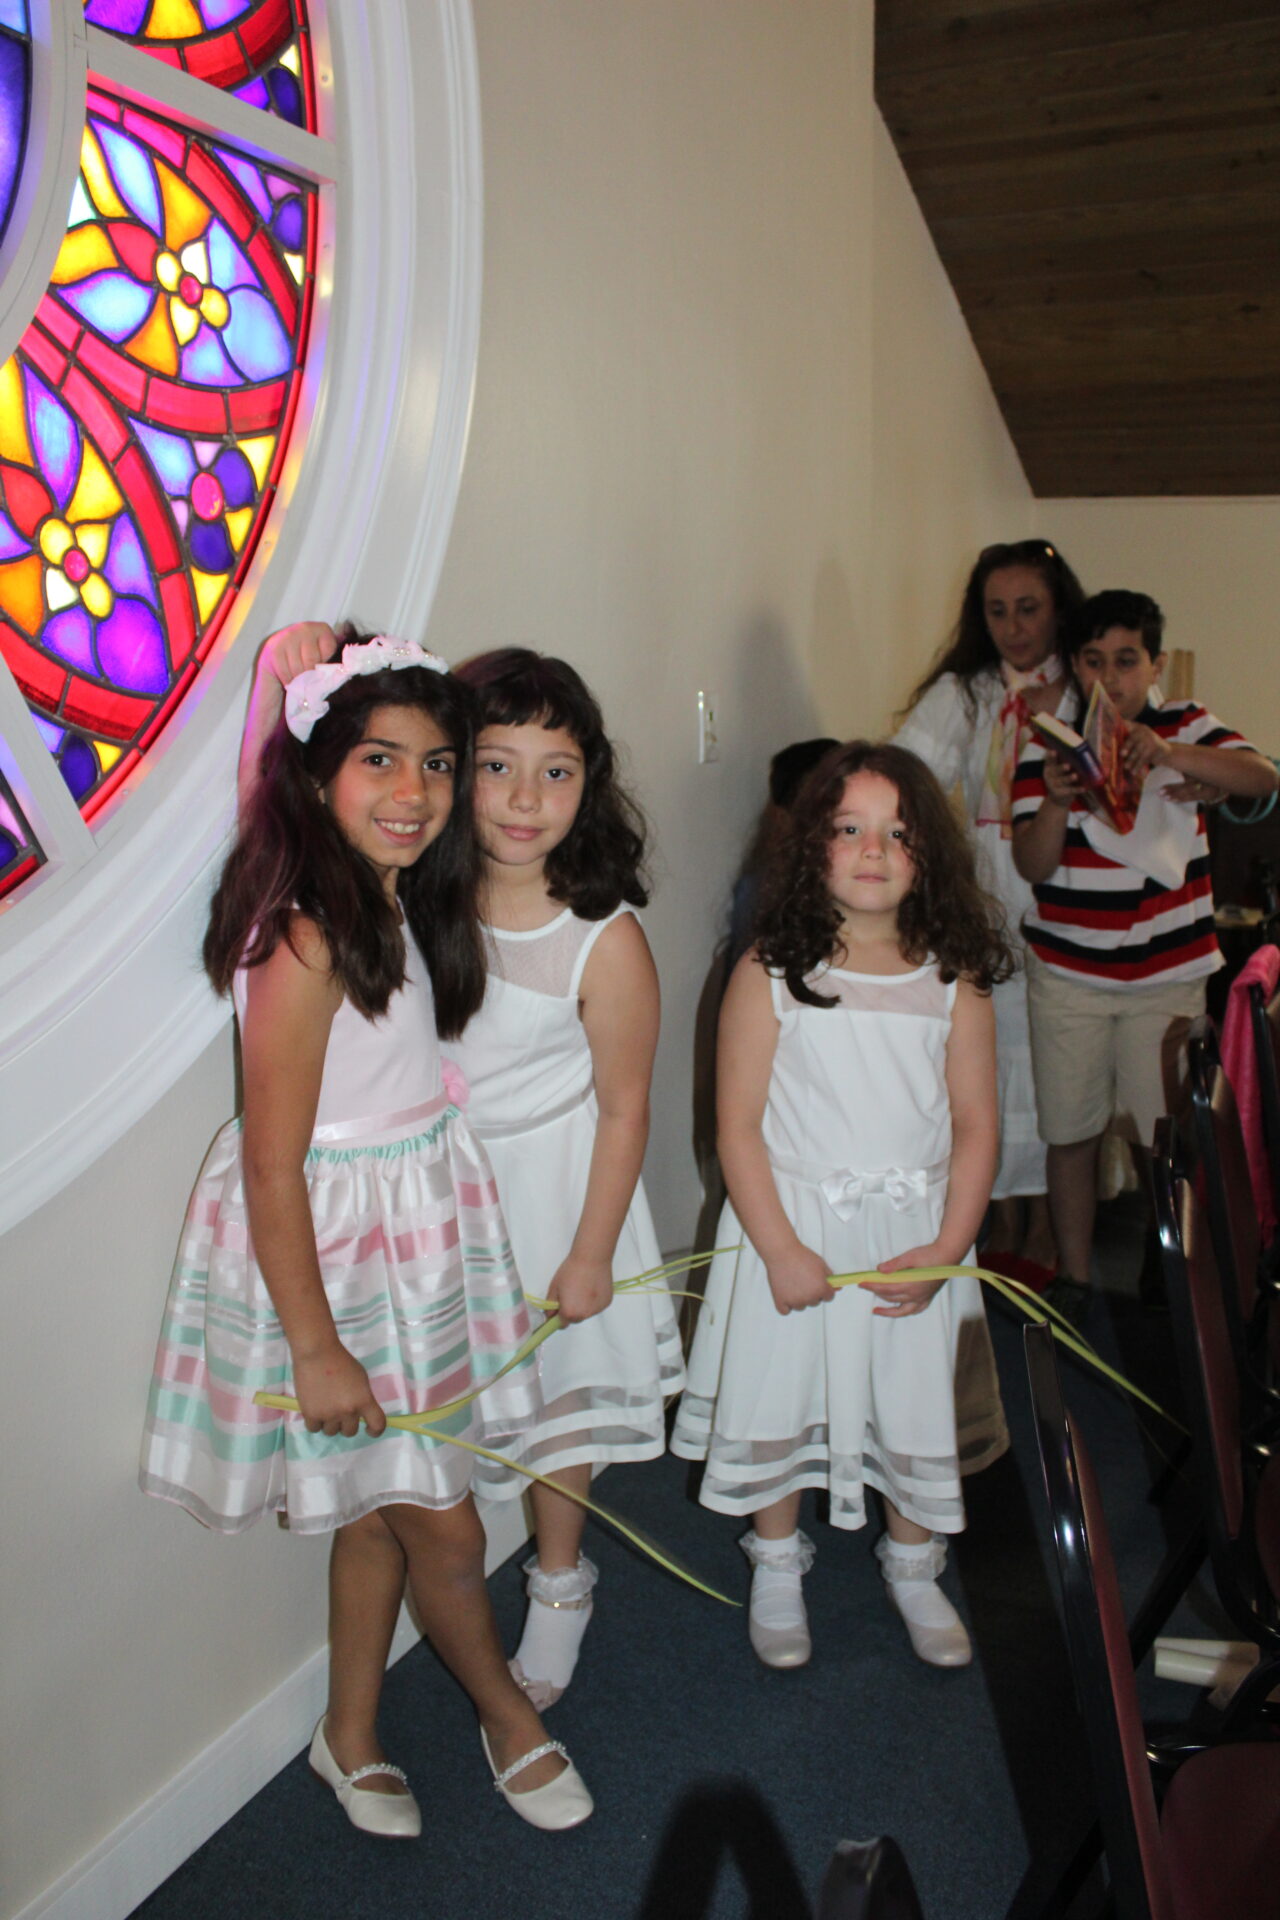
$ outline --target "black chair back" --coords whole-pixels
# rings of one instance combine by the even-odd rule
[[[1257,1070],[1264,1140],[1266,1146],[1275,1215],[1280,1220],[1280,991],[1267,1002],[1262,986],[1255,983],[1248,987]]]
[[[1280,1652],[1280,1459],[1259,1460],[1248,1442],[1242,1415],[1245,1401],[1227,1326],[1223,1292],[1202,1210],[1189,1182],[1177,1177],[1171,1182],[1182,1261],[1165,1252],[1165,1272],[1183,1392],[1193,1431],[1193,1451],[1208,1523],[1210,1558],[1219,1599],[1234,1622],[1273,1660]],[[1156,1201],[1161,1213],[1168,1203],[1162,1175],[1156,1175]],[[1162,1253],[1167,1239],[1162,1227]]]
[[[1050,1328],[1040,1323],[1026,1329],[1024,1337],[1038,1443],[1062,1589],[1068,1648],[1094,1773],[1098,1812],[1118,1920],[1173,1920],[1174,1909],[1161,1848],[1160,1833],[1124,1613],[1100,1499],[1085,1449],[1066,1412]]]
[[[1193,1022],[1188,1041],[1188,1063],[1194,1130],[1200,1175],[1220,1274],[1225,1284],[1228,1324],[1237,1360],[1243,1367],[1247,1334],[1258,1306],[1258,1277],[1261,1241],[1242,1128],[1233,1092],[1221,1064],[1216,1034],[1207,1016]]]
[[[1209,1521],[1211,1539],[1217,1548],[1237,1542],[1244,1524],[1243,1431],[1240,1378],[1228,1331],[1222,1286],[1202,1212],[1190,1183],[1174,1167],[1170,1122],[1160,1121],[1155,1132],[1152,1173],[1156,1221],[1167,1295],[1173,1320],[1183,1396],[1192,1430],[1193,1456],[1200,1485],[1202,1507]]]

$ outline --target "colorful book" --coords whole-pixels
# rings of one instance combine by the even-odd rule
[[[1048,712],[1031,716],[1031,728],[1044,745],[1075,770],[1084,788],[1083,803],[1107,822],[1117,833],[1129,833],[1135,824],[1143,781],[1129,772],[1123,760],[1123,748],[1130,730],[1099,682],[1094,683],[1081,732]]]

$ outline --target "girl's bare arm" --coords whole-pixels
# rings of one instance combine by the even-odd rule
[[[782,1207],[763,1139],[762,1127],[779,1027],[772,1005],[768,975],[751,952],[733,970],[721,1010],[717,1058],[718,1151],[729,1194],[746,1234],[764,1262],[775,1304],[782,1314],[834,1298],[827,1265],[815,1250],[803,1246]]]
[[[283,709],[285,687],[300,673],[332,657],[337,647],[337,636],[328,624],[320,622],[302,622],[271,634],[259,652],[241,746],[238,776],[238,803],[242,813],[256,789],[263,747],[275,727]]]
[[[571,1248],[548,1289],[560,1303],[563,1321],[570,1324],[601,1311],[612,1300],[614,1251],[640,1175],[649,1129],[649,1093],[660,1018],[658,977],[646,939],[637,921],[626,913],[601,934],[589,957],[581,985],[582,1020],[590,1048],[598,1115],[584,1204]]]
[[[946,1057],[946,1085],[952,1125],[952,1147],[943,1217],[934,1240],[881,1264],[881,1271],[889,1275],[898,1269],[961,1264],[976,1238],[988,1203],[998,1157],[998,1123],[994,1011],[990,998],[962,980],[957,987]],[[896,1294],[891,1285],[870,1287],[886,1303],[875,1311],[901,1317],[924,1308],[945,1281],[904,1283]]]
[[[296,1392],[309,1430],[354,1434],[362,1417],[375,1434],[386,1425],[363,1368],[340,1343],[321,1277],[303,1167],[314,1124],[329,1032],[343,993],[330,972],[326,945],[313,924],[298,917],[293,927],[296,949],[283,941],[268,961],[249,971],[242,1037],[244,1088],[243,1168],[253,1252],[289,1344]]]

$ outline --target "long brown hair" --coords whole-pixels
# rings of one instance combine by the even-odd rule
[[[462,663],[456,673],[474,692],[478,703],[477,732],[488,726],[534,725],[567,732],[583,753],[584,767],[581,806],[567,835],[547,857],[544,870],[549,894],[585,920],[601,920],[624,902],[642,908],[650,898],[645,867],[646,821],[620,782],[615,751],[606,733],[599,704],[579,674],[568,662],[524,648],[509,647],[486,652]]]
[[[955,674],[970,708],[975,707],[971,681],[979,672],[1000,666],[1000,656],[988,629],[985,610],[985,587],[992,573],[1017,565],[1036,571],[1051,595],[1057,617],[1056,647],[1065,680],[1072,677],[1072,644],[1086,600],[1080,581],[1056,547],[1046,540],[1032,539],[989,546],[981,551],[969,575],[956,625],[931,666],[910,696],[903,713],[910,713],[927,691],[945,674]]]
[[[917,755],[896,746],[855,739],[829,753],[809,777],[793,805],[789,827],[772,856],[764,876],[754,939],[758,956],[771,971],[782,974],[795,999],[825,1008],[836,1003],[807,986],[805,977],[839,952],[842,911],[830,891],[829,866],[834,821],[849,777],[864,770],[881,776],[894,785],[915,871],[912,887],[898,909],[897,929],[903,958],[917,965],[934,956],[945,982],[962,977],[984,992],[1011,974],[1014,965],[999,906],[978,885],[970,842],[935,776]]]
[[[337,688],[306,744],[294,738],[282,718],[262,749],[260,775],[214,895],[203,951],[204,965],[217,991],[226,993],[237,968],[263,964],[289,934],[296,913],[313,919],[327,943],[331,966],[347,997],[366,1018],[381,1015],[405,980],[406,948],[398,918],[371,863],[347,840],[320,794],[364,736],[369,714],[380,706],[423,708],[441,725],[457,755],[453,802],[446,825],[417,861],[400,875],[397,901],[430,973],[439,1033],[456,1037],[484,999],[485,967],[477,913],[480,861],[472,808],[473,699],[456,677],[415,667],[354,677]],[[350,642],[364,637],[346,629],[339,637]]]

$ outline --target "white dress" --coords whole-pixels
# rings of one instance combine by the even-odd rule
[[[485,929],[490,971],[483,1006],[458,1041],[444,1043],[444,1053],[459,1067],[469,1086],[467,1117],[490,1155],[522,1282],[528,1295],[543,1296],[570,1249],[585,1199],[597,1118],[590,1049],[579,1011],[579,989],[587,960],[604,929],[629,908],[625,906],[598,922],[583,921],[567,909],[547,926],[526,932]],[[544,1412],[531,1436],[524,1436],[518,1458],[541,1474],[583,1461],[597,1464],[657,1457],[665,1450],[664,1401],[683,1386],[684,1368],[677,1319],[669,1294],[663,1292],[617,1298],[602,1314],[553,1334],[539,1349]],[[614,1252],[614,1279],[630,1278],[659,1264],[661,1256],[643,1188],[638,1184]],[[475,1484],[490,1498],[510,1498],[524,1489],[515,1476],[491,1476],[480,1466]]]
[[[947,673],[924,694],[892,742],[923,758],[948,793],[958,786],[963,796],[965,822],[975,847],[979,882],[1003,907],[1020,968],[1010,979],[994,988],[1000,1121],[1000,1157],[991,1197],[995,1199],[1046,1192],[1045,1147],[1039,1136],[1031,1063],[1022,918],[1033,903],[1032,889],[1014,867],[1011,839],[1005,837],[998,822],[977,823],[976,816],[995,725],[1006,691],[998,670],[978,672],[970,683],[975,705],[971,712],[958,677]],[[1070,718],[1071,697],[1064,694],[1058,713]]]
[[[941,1534],[964,1527],[961,1475],[984,1467],[1009,1445],[979,1285],[972,1277],[951,1278],[921,1314],[900,1319],[873,1316],[875,1297],[860,1287],[845,1286],[830,1303],[782,1316],[773,1303],[763,1261],[748,1241],[739,1253],[725,1252],[712,1265],[672,1444],[677,1455],[707,1461],[700,1499],[717,1511],[747,1516],[804,1487],[828,1488],[832,1524],[851,1529],[865,1525],[865,1488],[874,1486],[911,1520]],[[952,1144],[944,1062],[955,994],[931,963],[901,976],[870,976],[826,968],[809,977],[820,992],[837,994],[839,1005],[822,1009],[798,1003],[779,979],[770,981],[780,1028],[763,1123],[764,1138],[782,1206],[804,1244],[820,1253],[834,1274],[862,1271],[934,1238],[943,1212]],[[717,1245],[727,1247],[744,1238],[731,1202],[721,1217]]]

